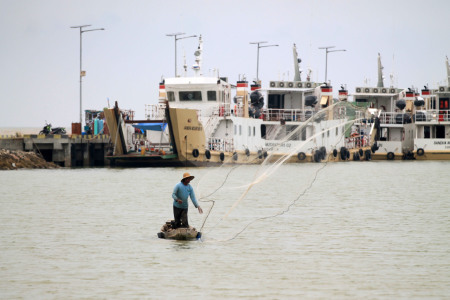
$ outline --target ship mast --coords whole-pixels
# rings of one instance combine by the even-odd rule
[[[301,59],[298,59],[298,56],[296,46],[294,42],[293,49],[294,67],[295,74],[294,77],[294,81],[301,81],[301,76],[300,65]]]
[[[381,63],[381,57],[379,52],[378,55],[378,82],[377,87],[384,87],[383,78],[383,72],[382,74],[383,67]]]
[[[448,58],[448,56],[446,56],[446,60],[447,76],[447,84],[450,88],[450,68]]]
[[[199,44],[198,48],[195,52],[194,54],[196,58],[195,59],[195,63],[192,67],[195,73],[195,76],[201,76],[202,58],[203,43],[201,35],[199,37]]]

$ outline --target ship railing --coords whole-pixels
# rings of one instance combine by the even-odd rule
[[[314,115],[314,111],[310,110],[292,109],[277,109],[270,108],[262,110],[261,118],[266,121],[282,121],[280,120],[289,121],[304,122]]]
[[[213,115],[219,116],[221,117],[226,116],[230,116],[231,114],[231,105],[228,103],[222,103],[215,107],[213,111]]]
[[[166,104],[162,103],[157,103],[159,104],[146,104],[145,107],[145,118],[148,120],[164,120],[165,118],[165,114]]]
[[[234,143],[232,138],[227,138],[223,139],[219,138],[208,138],[208,149],[214,151],[220,151],[233,152],[234,150]]]
[[[363,111],[356,111],[355,114],[355,119],[356,119],[355,123],[360,125],[363,124],[371,124],[374,122],[375,118],[376,117],[370,114],[368,116],[367,112]],[[383,123],[381,116],[380,117],[380,123]]]
[[[402,112],[381,112],[379,116],[380,124],[384,125],[388,125],[395,124],[400,125],[410,123],[411,119],[409,114],[406,114]],[[357,119],[356,124],[370,124],[374,122],[374,116],[370,115],[369,118],[365,112],[357,111],[355,115],[356,121]]]
[[[435,121],[446,122],[450,122],[450,110],[448,109],[440,109],[438,110],[416,110],[415,114],[414,115],[415,122],[431,122]]]

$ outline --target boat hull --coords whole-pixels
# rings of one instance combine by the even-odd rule
[[[160,238],[166,239],[181,240],[195,240],[201,237],[201,233],[191,226],[188,227],[190,228],[179,228],[173,229],[172,227],[173,221],[168,221],[162,226],[161,231],[156,235]]]

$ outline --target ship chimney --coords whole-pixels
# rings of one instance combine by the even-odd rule
[[[248,103],[248,83],[245,79],[241,81],[237,81],[236,98],[237,99],[234,108],[234,112],[236,116],[244,117],[248,118],[249,116],[249,111],[248,113],[249,108]]]
[[[167,94],[165,88],[165,80],[162,80],[159,84],[159,103],[165,103],[165,102],[167,99]]]
[[[320,107],[323,108],[327,107],[332,104],[332,93],[333,91],[332,86],[328,85],[324,85],[326,86],[321,86],[321,92]]]
[[[251,90],[252,92],[256,90],[261,89],[261,81],[254,81],[254,84],[251,85]]]
[[[341,89],[339,91],[338,97],[340,101],[347,101],[348,99],[348,89],[347,91],[346,86],[342,85],[341,84]]]
[[[414,100],[415,98],[415,91],[413,89],[409,88],[408,87],[408,91],[406,91],[405,96],[405,100]]]

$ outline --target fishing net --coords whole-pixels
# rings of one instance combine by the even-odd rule
[[[374,117],[364,105],[356,105],[350,102],[340,101],[318,111],[311,111],[308,118],[301,122],[287,122],[275,125],[270,130],[271,136],[276,138],[276,142],[272,141],[270,149],[260,149],[268,155],[257,165],[229,165],[226,160],[221,167],[209,170],[201,179],[197,186],[201,202],[208,202],[210,206],[206,213],[201,228],[209,236],[219,240],[230,240],[235,238],[251,226],[256,227],[263,226],[264,220],[285,215],[303,197],[319,178],[319,172],[324,169],[329,161],[340,161],[348,159],[351,151],[355,152],[365,146],[369,146],[371,129],[374,122]],[[297,163],[308,159],[317,163]]]

